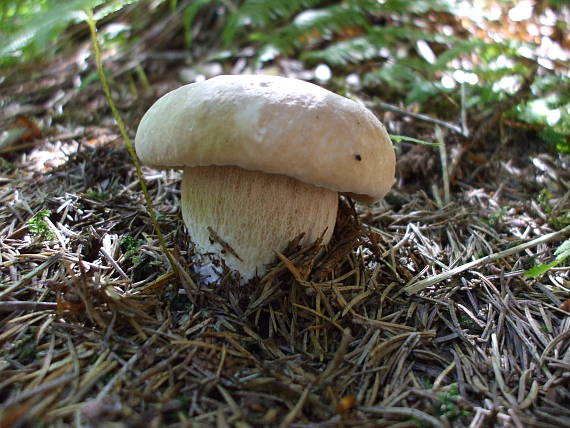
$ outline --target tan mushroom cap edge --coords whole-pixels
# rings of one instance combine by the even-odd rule
[[[385,128],[373,114],[360,104],[313,84],[301,80],[265,75],[221,75],[208,80],[183,86],[163,96],[144,115],[139,126],[135,141],[137,153],[143,163],[163,167],[234,165],[245,169],[286,175],[307,183],[339,192],[349,193],[357,199],[369,202],[382,198],[389,190],[394,180],[395,158],[393,147]]]

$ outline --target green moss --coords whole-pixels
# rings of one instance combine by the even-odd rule
[[[51,212],[48,210],[41,210],[36,213],[32,218],[27,221],[28,230],[37,237],[42,240],[49,240],[54,237],[53,233],[50,229],[46,219],[50,216]]]

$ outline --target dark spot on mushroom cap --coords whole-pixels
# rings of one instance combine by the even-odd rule
[[[354,157],[357,161],[361,161],[362,159],[361,155],[359,154],[355,154]]]

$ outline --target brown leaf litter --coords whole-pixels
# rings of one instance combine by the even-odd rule
[[[182,285],[161,252],[125,149],[117,140],[112,123],[93,124],[72,118],[73,127],[60,122],[41,134],[31,151],[11,152],[0,172],[0,427],[26,426],[40,421],[50,426],[142,426],[375,426],[561,427],[570,425],[570,316],[567,311],[570,297],[570,268],[563,263],[535,280],[522,275],[537,262],[549,262],[563,235],[514,251],[506,251],[563,228],[554,225],[569,209],[570,170],[568,157],[531,153],[512,160],[506,151],[481,168],[462,163],[465,175],[477,168],[476,180],[454,182],[451,204],[443,204],[422,184],[411,190],[399,182],[386,200],[371,207],[355,206],[344,196],[333,239],[326,249],[297,247],[293,242],[265,277],[240,287],[227,274],[220,286],[202,285],[192,266],[193,249],[180,217],[179,173],[145,169],[151,195],[160,214],[159,221],[176,260],[189,274],[188,284]],[[48,210],[49,239],[33,235],[28,222],[39,210]],[[49,167],[38,164],[33,150],[63,150],[63,163]],[[441,279],[408,296],[403,290],[442,273]],[[505,251],[502,256],[460,271],[468,263]],[[82,96],[101,108],[88,89]],[[458,268],[456,275],[444,274]]]
[[[313,422],[331,426],[412,426],[417,423],[429,426],[563,426],[568,425],[570,316],[558,308],[568,299],[568,267],[558,267],[535,281],[521,275],[536,260],[548,260],[556,245],[547,242],[461,273],[407,297],[402,291],[405,286],[551,231],[532,200],[497,198],[480,188],[465,189],[452,204],[439,208],[424,192],[397,195],[405,203],[396,209],[383,202],[370,209],[343,204],[333,241],[326,250],[290,248],[265,278],[243,287],[228,282],[218,287],[201,287],[190,300],[169,270],[154,235],[124,150],[109,145],[76,153],[63,166],[44,175],[23,175],[2,186],[0,211],[2,352],[0,363],[3,426],[16,426],[18,421],[43,420],[54,426],[80,421],[94,427],[103,421],[120,421],[125,427],[151,421],[157,426],[188,426],[222,424],[241,426],[307,426]],[[180,260],[188,264],[193,252],[178,215],[179,197],[177,174],[146,172],[169,244],[180,248]],[[28,231],[13,237],[39,209],[49,209],[53,238],[43,242]],[[118,243],[127,236],[140,241],[137,263],[128,259]],[[508,214],[495,219],[496,204],[509,204]],[[90,189],[102,189],[110,197],[99,201]],[[506,182],[501,187],[503,195],[518,192]],[[444,394],[456,384],[457,394]]]

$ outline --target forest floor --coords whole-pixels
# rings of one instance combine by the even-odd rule
[[[564,263],[533,279],[523,273],[537,264],[553,261],[555,250],[570,234],[563,222],[570,208],[570,158],[550,153],[528,129],[491,130],[476,147],[450,132],[442,134],[451,175],[442,177],[439,148],[398,143],[398,180],[386,199],[371,207],[355,205],[344,196],[332,243],[322,252],[291,247],[286,260],[275,265],[265,277],[240,287],[227,278],[220,286],[205,285],[191,267],[193,250],[180,216],[180,172],[143,169],[169,248],[188,275],[180,277],[171,270],[148,217],[138,179],[98,83],[80,87],[74,80],[81,71],[81,51],[76,56],[56,59],[33,69],[19,69],[2,82],[2,127],[17,136],[0,150],[0,426],[220,426],[441,426],[570,427],[570,267]],[[130,70],[113,74],[113,94],[132,136],[142,114],[158,96],[180,85],[181,69],[155,59],[149,68],[149,86],[139,91],[127,82]],[[390,130],[437,142],[433,123],[377,108],[376,112]]]

